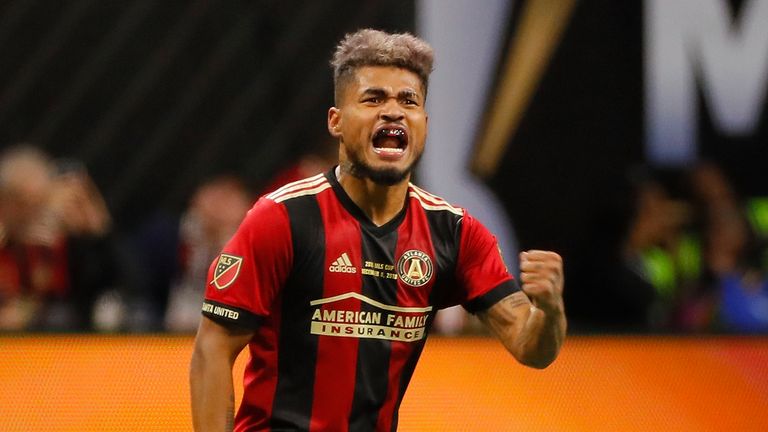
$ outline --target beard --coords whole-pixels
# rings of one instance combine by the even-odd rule
[[[369,179],[378,185],[391,186],[401,183],[409,177],[421,158],[422,153],[417,154],[413,162],[403,169],[399,170],[395,168],[374,168],[355,152],[348,153],[348,160],[341,164],[343,169],[354,177],[361,179]]]

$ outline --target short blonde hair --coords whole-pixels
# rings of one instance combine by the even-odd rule
[[[420,79],[426,97],[429,76],[432,70],[434,57],[433,49],[427,42],[408,33],[389,33],[372,29],[364,29],[353,33],[347,34],[337,47],[331,62],[334,73],[334,92],[336,103],[340,101],[344,88],[353,76],[357,68],[368,66],[392,66],[402,68],[414,72]]]
[[[30,144],[26,143],[22,143],[11,146],[0,153],[0,193],[6,193],[11,192],[25,182],[44,180],[41,178],[28,178],[31,172],[35,177],[41,176],[47,179],[52,178],[54,171],[54,165],[50,158],[45,152]]]

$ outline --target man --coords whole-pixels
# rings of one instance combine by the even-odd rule
[[[236,231],[242,219],[253,203],[253,198],[239,177],[228,175],[220,175],[205,181],[195,191],[186,210],[182,216],[179,225],[178,255],[179,273],[170,284],[170,289],[164,321],[166,331],[187,332],[193,331],[199,325],[201,289],[204,288],[211,260],[218,256],[221,249]]]
[[[53,166],[48,156],[37,148],[27,145],[17,145],[4,150],[0,156],[0,330],[25,330],[45,328],[45,321],[55,315],[47,307],[56,299],[61,299],[68,294],[68,275],[65,245],[58,233],[57,223],[48,210],[54,182],[52,175]]]
[[[255,430],[381,431],[397,429],[397,412],[437,309],[459,304],[478,315],[517,360],[527,365],[543,369],[554,360],[563,342],[566,326],[562,297],[562,259],[553,252],[533,251],[521,253],[522,291],[507,272],[492,234],[467,213],[409,183],[410,175],[423,150],[427,132],[427,116],[424,107],[433,55],[427,43],[410,35],[364,30],[346,36],[333,57],[336,106],[328,111],[328,130],[339,142],[339,166],[329,172],[287,185],[259,199],[211,269],[191,366],[193,424],[198,431]],[[241,407],[233,420],[232,366],[237,354],[248,344],[250,355]]]
[[[83,166],[73,161],[56,163],[45,152],[29,144],[20,144],[9,147],[0,154],[0,330],[85,330],[91,328],[93,305],[105,286],[123,286],[129,279],[127,267],[111,232],[111,218],[102,196]]]

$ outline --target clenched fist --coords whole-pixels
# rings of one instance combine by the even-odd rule
[[[536,250],[531,250],[520,253],[520,264],[522,288],[536,307],[540,309],[547,314],[563,312],[563,299],[562,295],[564,282],[562,258],[555,252]]]

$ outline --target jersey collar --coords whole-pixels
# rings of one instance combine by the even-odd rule
[[[380,226],[375,225],[365,213],[362,209],[360,209],[348,195],[339,182],[336,175],[336,166],[324,174],[341,204],[367,231],[371,232],[377,236],[383,236],[397,229],[405,218],[408,206],[407,202],[401,211],[393,218],[388,222]]]

